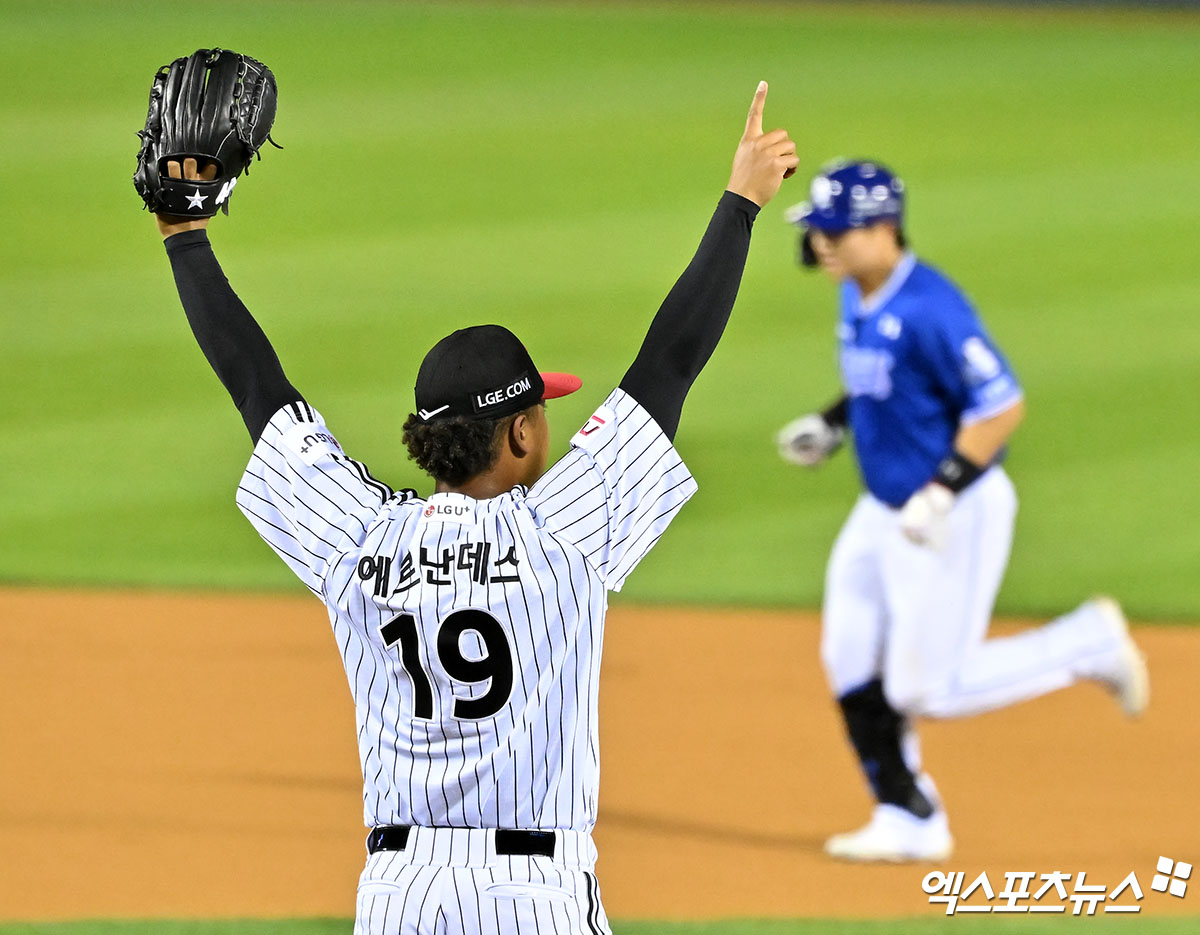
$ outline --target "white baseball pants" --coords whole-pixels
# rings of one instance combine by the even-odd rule
[[[987,629],[1010,552],[1018,498],[1011,482],[1001,467],[993,467],[959,496],[951,512],[949,541],[941,552],[911,543],[899,530],[898,512],[866,493],[859,499],[838,537],[828,564],[823,612],[822,659],[830,683],[837,697],[877,677],[891,706],[904,714],[938,717],[969,715],[996,709],[1064,687],[1093,672],[1115,652],[1114,636],[1097,615],[1085,608],[1016,635],[987,639]]]
[[[381,851],[369,856],[358,886],[355,935],[515,935],[520,932],[547,935],[612,935],[594,875],[596,851],[590,835],[582,832],[556,831],[555,857],[497,855],[494,830],[412,828],[404,851]]]

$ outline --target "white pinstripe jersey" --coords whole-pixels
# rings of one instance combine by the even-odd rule
[[[572,439],[570,451],[536,483],[484,501],[446,492],[421,499],[411,490],[393,493],[343,452],[319,414],[300,401],[279,409],[262,434],[239,487],[237,504],[272,548],[327,606],[355,703],[367,825],[590,830],[595,823],[599,772],[597,717],[598,682],[607,590],[617,590],[697,487],[669,440],[635,399],[617,389]]]

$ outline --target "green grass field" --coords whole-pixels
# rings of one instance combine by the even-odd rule
[[[1199,281],[1195,274],[1198,124],[1189,118],[1200,73],[1200,16],[814,7],[554,4],[206,3],[202,15],[168,16],[155,4],[2,3],[0,74],[7,235],[0,246],[0,391],[5,399],[0,580],[58,585],[133,585],[285,589],[298,587],[232,508],[232,491],[248,452],[239,419],[190,340],[157,237],[129,182],[151,74],[160,63],[204,44],[241,48],[272,64],[282,88],[276,139],[211,234],[232,281],[272,337],[294,383],[326,414],[349,450],[395,486],[424,485],[397,440],[419,358],[442,333],[465,323],[499,320],[523,335],[541,366],[579,371],[587,391],[552,407],[559,449],[592,407],[620,378],[660,300],[688,260],[719,192],[757,79],[771,80],[766,122],[789,128],[803,153],[802,175],[835,154],[875,154],[902,170],[910,189],[910,234],[920,253],[952,273],[973,297],[1025,383],[1031,412],[1009,460],[1024,506],[1001,611],[1051,613],[1099,589],[1119,594],[1136,616],[1190,618],[1200,606],[1196,425]],[[626,591],[631,600],[815,605],[829,545],[858,489],[850,457],[810,475],[779,462],[770,439],[777,426],[834,395],[832,286],[795,268],[793,235],[780,214],[807,192],[798,178],[761,214],[735,320],[690,400],[677,441],[703,490]]]
[[[586,391],[550,407],[558,450],[624,372],[656,307],[690,257],[722,188],[756,81],[771,81],[765,122],[788,128],[799,144],[804,177],[833,155],[874,155],[901,170],[910,191],[909,235],[919,253],[952,274],[972,296],[1024,382],[1030,411],[1008,461],[1023,504],[1000,611],[1049,615],[1100,589],[1119,596],[1133,616],[1170,620],[1200,617],[1197,444],[1200,277],[1196,277],[1200,15],[1184,14],[777,4],[529,4],[213,1],[187,9],[142,1],[105,4],[0,0],[0,163],[5,181],[0,260],[0,463],[0,581],[56,586],[144,586],[297,591],[299,586],[235,511],[232,494],[249,450],[239,418],[191,340],[154,227],[130,184],[150,79],[158,65],[203,45],[231,46],[268,62],[280,81],[277,141],[238,189],[230,217],[215,220],[211,236],[232,282],[272,338],[293,382],[328,418],[348,451],[393,485],[427,488],[398,443],[418,362],[434,340],[462,325],[496,320],[521,334],[541,367],[579,372]],[[816,606],[828,547],[859,489],[850,457],[805,474],[776,459],[773,431],[835,394],[833,286],[798,271],[783,208],[807,196],[799,177],[761,214],[734,321],[690,398],[677,441],[702,490],[623,594],[627,601]],[[340,922],[0,925],[0,935],[113,935],[346,931]],[[625,933],[927,933],[947,924],[934,918],[907,923],[626,923]],[[955,920],[966,932],[1058,932],[1056,923]],[[1137,931],[1174,935],[1186,925],[1145,918]]]

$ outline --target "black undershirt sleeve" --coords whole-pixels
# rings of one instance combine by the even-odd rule
[[[849,414],[848,409],[849,395],[842,395],[832,404],[820,413],[825,422],[830,426],[844,428],[849,424]]]
[[[723,194],[696,253],[660,307],[651,324],[638,355],[620,383],[620,388],[634,398],[653,417],[666,436],[674,440],[685,396],[721,338],[736,298],[748,251],[753,223],[760,206],[728,190]]]
[[[254,444],[271,418],[283,405],[303,399],[285,376],[277,356],[266,336],[229,284],[213,252],[205,231],[193,230],[171,236],[165,242],[179,295],[187,318],[199,346],[239,410]]]

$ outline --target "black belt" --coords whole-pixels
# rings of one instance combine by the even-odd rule
[[[534,831],[503,829],[498,829],[494,831],[496,854],[504,856],[529,856],[538,855],[553,857],[555,849],[555,834],[550,831]],[[410,826],[380,826],[372,829],[366,840],[368,853],[373,854],[380,851],[402,851],[406,848],[411,830]]]

